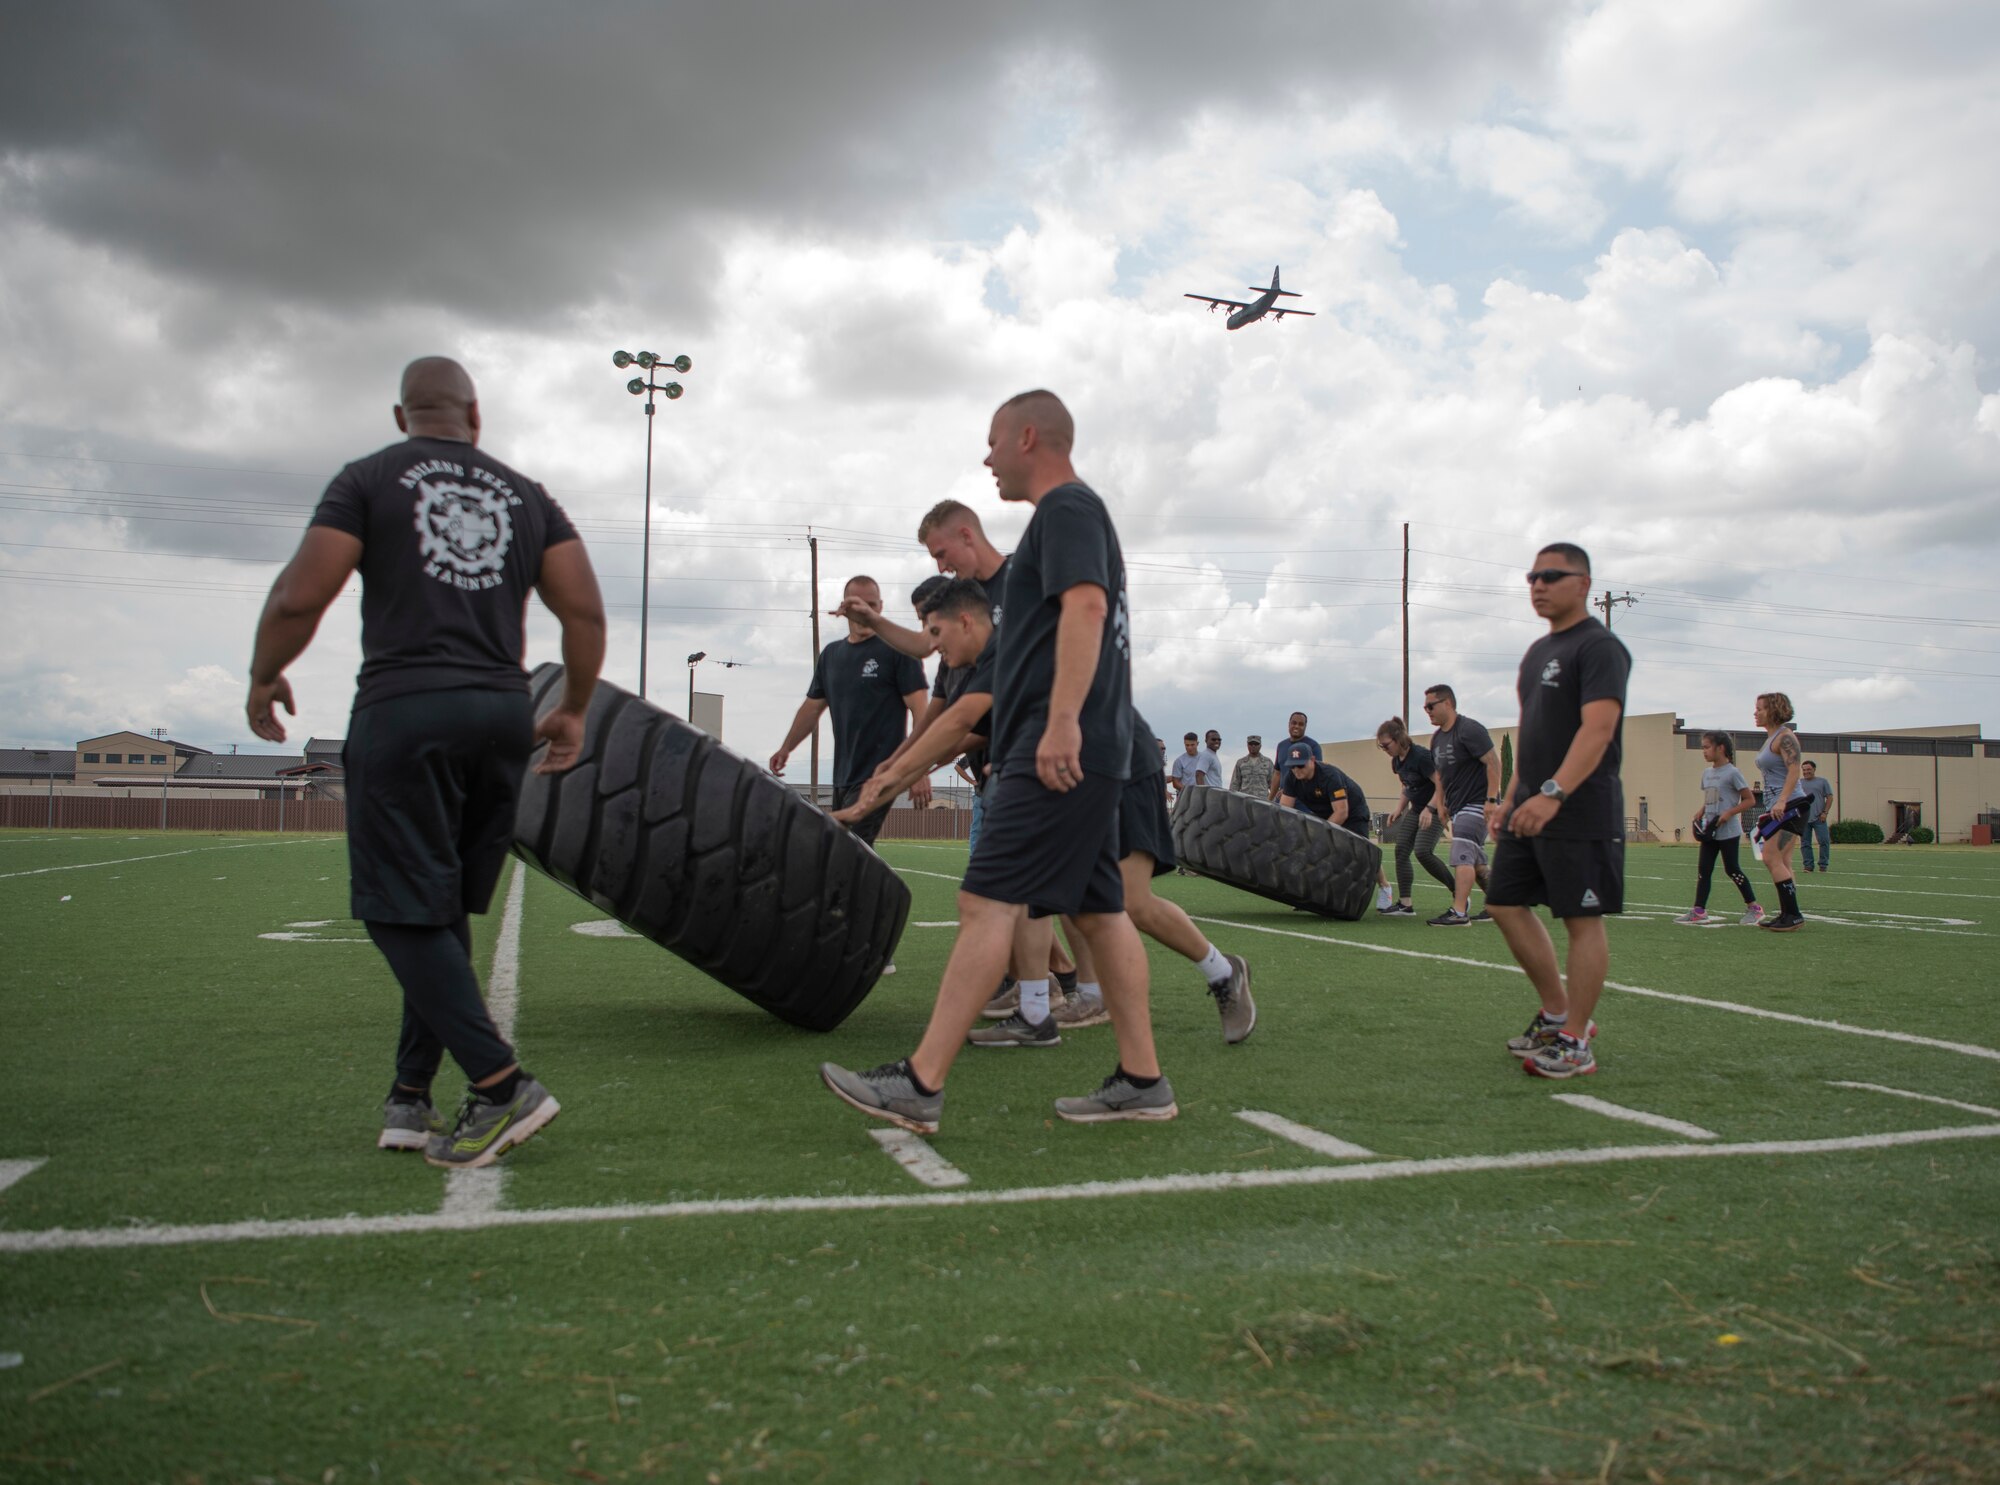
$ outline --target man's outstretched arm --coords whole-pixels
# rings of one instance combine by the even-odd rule
[[[287,732],[275,713],[278,705],[295,715],[294,698],[283,671],[308,647],[324,614],[357,567],[364,549],[359,538],[329,526],[310,526],[298,550],[274,583],[256,629],[246,713],[252,732],[266,741],[283,742]]]

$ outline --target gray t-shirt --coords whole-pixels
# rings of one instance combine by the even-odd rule
[[[1809,820],[1815,822],[1823,819],[1827,812],[1832,795],[1832,786],[1829,780],[1815,776],[1809,779],[1803,779],[1801,783],[1801,793],[1812,798],[1813,802]]]
[[[1725,811],[1735,808],[1748,784],[1746,777],[1733,763],[1706,768],[1701,777],[1704,800],[1703,814],[1706,820],[1714,821]],[[1734,816],[1712,831],[1711,838],[1719,841],[1740,838],[1742,834],[1741,814]]]

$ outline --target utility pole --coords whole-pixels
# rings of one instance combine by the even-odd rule
[[[1621,595],[1614,595],[1608,588],[1599,599],[1592,601],[1592,606],[1602,611],[1607,629],[1612,627],[1613,610],[1616,605],[1633,605],[1638,601],[1636,597],[1628,592]]]
[[[820,609],[818,547],[816,537],[808,526],[808,538],[811,572],[810,616],[811,620],[811,646],[810,663],[816,666],[820,650]],[[816,806],[819,802],[819,729],[816,723],[812,734],[810,750],[811,798]]]
[[[1410,679],[1409,651],[1410,631],[1409,598],[1409,567],[1410,563],[1409,522],[1402,524],[1402,575],[1401,598],[1402,638],[1402,709],[1400,713],[1406,724],[1409,717]]]

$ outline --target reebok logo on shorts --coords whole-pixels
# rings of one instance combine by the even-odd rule
[[[1580,906],[1587,908],[1601,908],[1601,901],[1593,889],[1586,888],[1580,899]]]

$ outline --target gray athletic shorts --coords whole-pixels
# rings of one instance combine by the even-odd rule
[[[1473,807],[1458,811],[1452,818],[1449,863],[1454,869],[1461,866],[1481,867],[1487,865],[1487,856],[1484,847],[1487,837],[1484,808]]]

